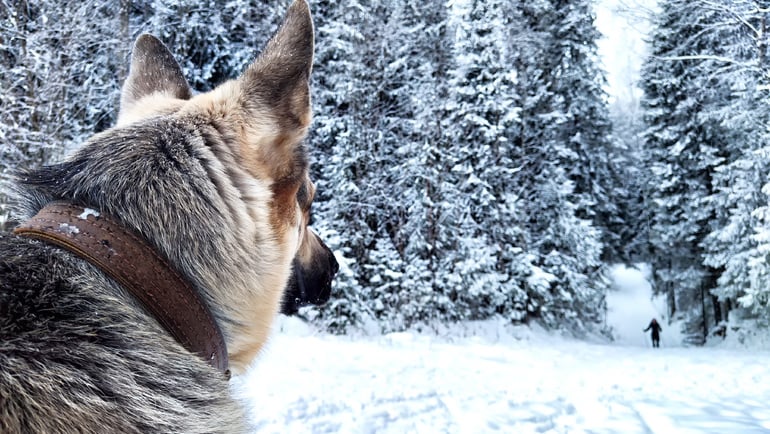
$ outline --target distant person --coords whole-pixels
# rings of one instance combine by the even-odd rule
[[[654,348],[658,348],[660,341],[660,332],[662,331],[662,327],[659,324],[655,318],[653,318],[647,328],[643,330],[645,332],[651,330],[652,343]]]

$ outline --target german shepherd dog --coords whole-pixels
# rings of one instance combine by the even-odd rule
[[[307,152],[303,142],[311,120],[309,83],[313,54],[313,25],[306,0],[295,0],[282,25],[258,57],[241,76],[206,93],[194,95],[171,53],[154,37],[142,34],[134,44],[129,75],[123,86],[117,125],[92,137],[62,163],[22,173],[15,188],[20,224],[15,234],[0,235],[0,433],[232,433],[249,431],[244,411],[229,394],[229,372],[243,372],[263,347],[285,292],[294,310],[298,301],[320,302],[328,298],[332,279],[338,268],[332,253],[307,226],[315,189],[309,178]]]

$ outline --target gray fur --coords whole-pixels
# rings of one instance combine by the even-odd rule
[[[42,242],[0,234],[0,433],[236,433],[248,431],[242,407],[230,396],[228,383],[220,373],[176,342],[126,291],[95,267],[65,251]],[[280,296],[289,278],[292,258],[283,259],[294,246],[281,245],[281,236],[269,210],[277,206],[269,195],[300,188],[284,180],[258,179],[238,153],[240,123],[228,121],[227,113],[207,117],[207,111],[184,108],[173,101],[147,118],[132,119],[93,137],[64,162],[21,174],[15,193],[18,204],[16,219],[25,220],[52,201],[63,200],[107,213],[141,235],[197,289],[207,302],[230,345],[244,342],[245,315],[242,304]],[[123,104],[141,104],[147,93],[159,92],[177,100],[189,101],[176,63],[160,42],[144,35],[137,42],[132,71],[124,89]],[[309,56],[301,62],[307,73],[293,75],[301,92],[305,92],[312,56],[312,25],[305,0],[296,0],[278,37],[295,31],[305,35],[289,43],[304,45],[301,49],[271,41],[265,54],[273,63],[282,61],[278,51]],[[309,263],[302,285],[327,296],[337,265],[330,251],[306,228],[304,237],[313,239],[312,248],[300,249],[307,258],[296,257],[295,264]],[[271,163],[301,168],[304,174],[289,181],[298,183],[307,177],[306,151],[300,143],[306,127],[297,122],[296,142],[280,142],[281,147],[294,146],[293,150],[268,159]],[[135,79],[145,72],[167,84],[158,88],[144,87]],[[306,97],[302,93],[288,103],[295,112]],[[161,53],[159,63],[153,65],[146,53]],[[272,155],[268,145],[260,144],[259,155]],[[264,112],[275,109],[244,101]],[[168,75],[156,76],[153,71],[160,67]],[[290,227],[283,232],[296,234],[298,227]],[[273,318],[257,318],[267,326]],[[268,172],[284,173],[288,170],[271,168]],[[277,313],[277,304],[264,312]],[[283,136],[288,125],[278,125]],[[292,215],[284,203],[281,212]],[[264,282],[281,282],[266,288]],[[245,80],[247,90],[256,86]]]
[[[204,362],[182,348],[120,288],[86,263],[59,249],[35,241],[4,235],[0,239],[0,247],[4,254],[0,262],[0,433],[232,433],[246,431],[243,410],[229,397],[227,381]]]
[[[136,39],[132,53],[131,66],[131,71],[142,71],[142,75],[136,74],[130,75],[125,83],[120,105],[124,107],[135,103],[142,98],[157,92],[167,92],[177,99],[187,100],[193,95],[179,65],[164,44],[153,36],[145,34]]]

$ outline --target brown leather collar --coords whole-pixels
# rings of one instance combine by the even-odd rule
[[[36,215],[15,229],[14,234],[45,241],[70,251],[96,266],[128,290],[164,327],[183,346],[220,370],[229,379],[228,359],[226,345],[220,329],[203,299],[179,273],[139,236],[97,211],[66,203],[53,203],[46,206]]]

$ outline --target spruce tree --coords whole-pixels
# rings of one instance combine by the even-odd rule
[[[767,60],[767,38],[765,30],[769,14],[756,2],[727,2],[715,8],[716,20],[707,33],[721,42],[702,63],[707,70],[718,77],[721,89],[730,89],[730,94],[720,99],[711,107],[705,107],[704,114],[710,121],[724,124],[730,132],[723,145],[724,162],[717,167],[713,179],[714,190],[709,200],[717,213],[710,232],[703,245],[706,252],[705,261],[707,265],[722,270],[717,287],[711,292],[719,298],[715,302],[725,320],[731,307],[740,307],[766,318],[768,302],[768,256],[770,240],[767,236],[768,221],[768,172],[770,168],[770,136],[767,129],[770,113],[768,102],[768,80],[770,69]]]
[[[691,56],[717,53],[723,41],[716,32],[710,32],[718,13],[695,2],[672,0],[661,3],[662,10],[653,34],[651,56],[642,70],[643,104],[647,129],[644,134],[653,175],[649,189],[651,207],[648,211],[651,223],[650,244],[656,291],[668,293],[670,312],[687,320],[687,331],[691,342],[702,343],[710,328],[720,318],[714,318],[717,307],[710,295],[716,287],[720,270],[704,264],[703,242],[718,212],[710,198],[714,192],[713,179],[716,167],[725,160],[724,145],[730,138],[729,128],[705,115],[712,113],[707,109],[721,105],[729,88],[721,87],[717,75],[711,73],[710,64]]]
[[[91,0],[87,1],[28,1],[6,2],[0,10],[0,94],[0,195],[0,206],[4,207],[7,180],[17,168],[30,168],[59,158],[69,149],[76,147],[87,137],[110,126],[114,120],[121,77],[115,73],[122,70],[130,45],[122,38],[120,18],[125,13],[124,6],[118,2]],[[5,221],[5,213],[0,209],[0,221]]]
[[[601,94],[590,83],[578,84],[571,67],[593,71],[590,49],[572,47],[562,31],[577,19],[580,2],[555,2],[522,2],[519,7],[526,27],[524,33],[531,42],[522,46],[516,62],[519,88],[522,96],[521,121],[514,140],[517,144],[516,159],[522,168],[515,174],[519,189],[522,193],[523,225],[526,229],[524,250],[531,258],[531,272],[522,283],[528,296],[527,307],[533,316],[552,326],[563,323],[579,332],[588,329],[600,320],[607,283],[600,257],[602,250],[601,234],[595,227],[588,210],[592,200],[589,182],[582,181],[593,177],[580,154],[591,152],[590,146],[607,146],[607,121],[599,111],[583,120],[577,119],[576,105],[593,100],[596,105],[587,110],[599,110]]]

